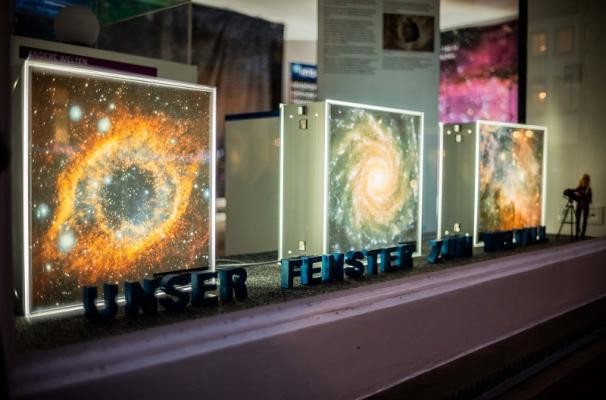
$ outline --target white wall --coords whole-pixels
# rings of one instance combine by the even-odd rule
[[[549,232],[556,232],[560,226],[562,210],[565,204],[562,193],[565,188],[575,187],[581,174],[589,173],[592,179],[594,206],[606,206],[606,111],[606,82],[603,75],[606,70],[606,31],[604,23],[606,4],[603,0],[581,0],[573,2],[566,0],[534,0],[529,2],[527,122],[547,126],[549,135],[548,158],[546,223]],[[573,29],[572,51],[564,54],[558,50],[557,34],[562,34],[567,29]],[[546,34],[546,54],[533,56],[533,36],[542,33]],[[606,225],[588,225],[588,235],[606,235]],[[543,90],[548,96],[541,102],[538,95]]]
[[[235,120],[227,120],[225,124],[225,142],[226,154],[225,165],[226,185],[225,194],[226,200],[225,255],[247,254],[274,251],[278,249],[279,205],[279,160],[280,120],[278,116],[259,118],[250,118]]]

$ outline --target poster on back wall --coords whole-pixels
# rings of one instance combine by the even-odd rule
[[[441,32],[439,113],[441,123],[462,123],[480,120],[489,120],[507,122],[518,122],[518,25],[516,20],[495,25],[459,29]]]

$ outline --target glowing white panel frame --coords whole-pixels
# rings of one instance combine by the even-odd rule
[[[416,251],[412,256],[420,256],[422,247],[422,214],[423,192],[424,128],[424,113],[417,111],[372,105],[336,100],[328,99],[324,101],[324,141],[323,168],[324,174],[323,178],[324,182],[323,199],[323,229],[322,233],[323,251],[325,255],[328,251],[329,244],[328,231],[328,209],[329,177],[328,175],[330,138],[329,115],[331,105],[344,106],[353,108],[357,108],[416,116],[420,117],[419,130],[419,172],[417,230]],[[282,250],[283,246],[283,227],[284,215],[283,216],[284,195],[284,111],[283,113],[284,104],[280,104],[280,171],[279,194],[279,258],[283,258]]]
[[[441,239],[442,234],[442,213],[443,179],[443,174],[444,152],[444,140],[443,136],[444,132],[444,124],[441,122],[439,122],[439,135],[438,158],[438,195],[436,209],[437,207],[437,239]]]
[[[548,131],[545,126],[532,125],[515,123],[499,122],[484,120],[479,120],[475,122],[475,138],[476,142],[475,159],[474,209],[474,230],[473,235],[474,246],[483,246],[483,242],[479,241],[478,233],[479,213],[479,154],[480,132],[480,125],[487,125],[511,128],[537,130],[543,131],[543,155],[541,192],[542,197],[541,212],[541,225],[545,225],[546,192],[547,165]]]
[[[31,221],[30,216],[31,195],[30,190],[30,168],[29,151],[31,143],[30,115],[31,93],[31,68],[44,69],[66,73],[71,73],[89,77],[94,77],[176,88],[207,92],[211,94],[210,139],[210,181],[211,189],[209,211],[210,222],[209,227],[210,240],[209,257],[209,267],[211,271],[215,271],[216,249],[216,239],[215,235],[216,225],[215,217],[216,209],[216,88],[207,86],[159,78],[153,78],[121,73],[117,73],[101,69],[75,66],[27,58],[23,63],[22,74],[22,125],[21,130],[22,162],[21,182],[23,193],[23,206],[21,214],[23,230],[22,239],[23,260],[22,265],[17,267],[23,269],[23,307],[24,315],[28,317],[41,316],[78,311],[83,309],[83,305],[75,305],[58,307],[32,313],[31,307],[32,301],[32,295],[31,291],[32,277],[30,254],[29,246]],[[124,302],[123,295],[118,300],[119,304]]]
[[[278,259],[282,259],[282,246],[284,243],[284,107],[286,104],[280,102],[280,181],[278,185],[278,233]]]

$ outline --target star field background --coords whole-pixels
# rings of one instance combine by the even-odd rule
[[[481,124],[480,129],[479,186],[479,213],[478,232],[486,232],[536,226],[541,224],[544,131],[538,130],[513,128]]]
[[[419,192],[420,117],[399,113],[371,110],[339,105],[330,105],[330,132],[328,230],[330,251],[346,251],[352,249],[371,249],[393,245],[403,241],[417,240]]]
[[[32,291],[32,311],[81,302],[82,286],[141,279],[158,272],[188,269],[208,265],[209,254],[210,160],[211,92],[136,81],[62,72],[38,67],[31,67],[30,232]]]

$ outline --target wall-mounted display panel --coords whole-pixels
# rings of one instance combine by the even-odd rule
[[[214,266],[214,192],[215,140],[214,123],[215,93],[213,88],[164,80],[139,77],[31,60],[24,62],[22,81],[21,194],[22,237],[23,305],[25,315],[79,307],[83,286],[140,279],[162,272]]]
[[[544,225],[547,131],[545,127],[529,125],[484,121],[478,121],[472,124],[444,124],[441,133],[440,194],[439,198],[440,204],[439,229],[440,235],[459,230],[468,233],[473,222],[474,243],[479,244],[481,232],[505,230]],[[473,175],[474,183],[470,186],[470,180]]]
[[[329,100],[304,106],[290,105],[282,107],[281,157],[280,238],[280,258],[385,247],[402,242],[415,242],[420,250],[422,186],[423,113],[412,111]]]

